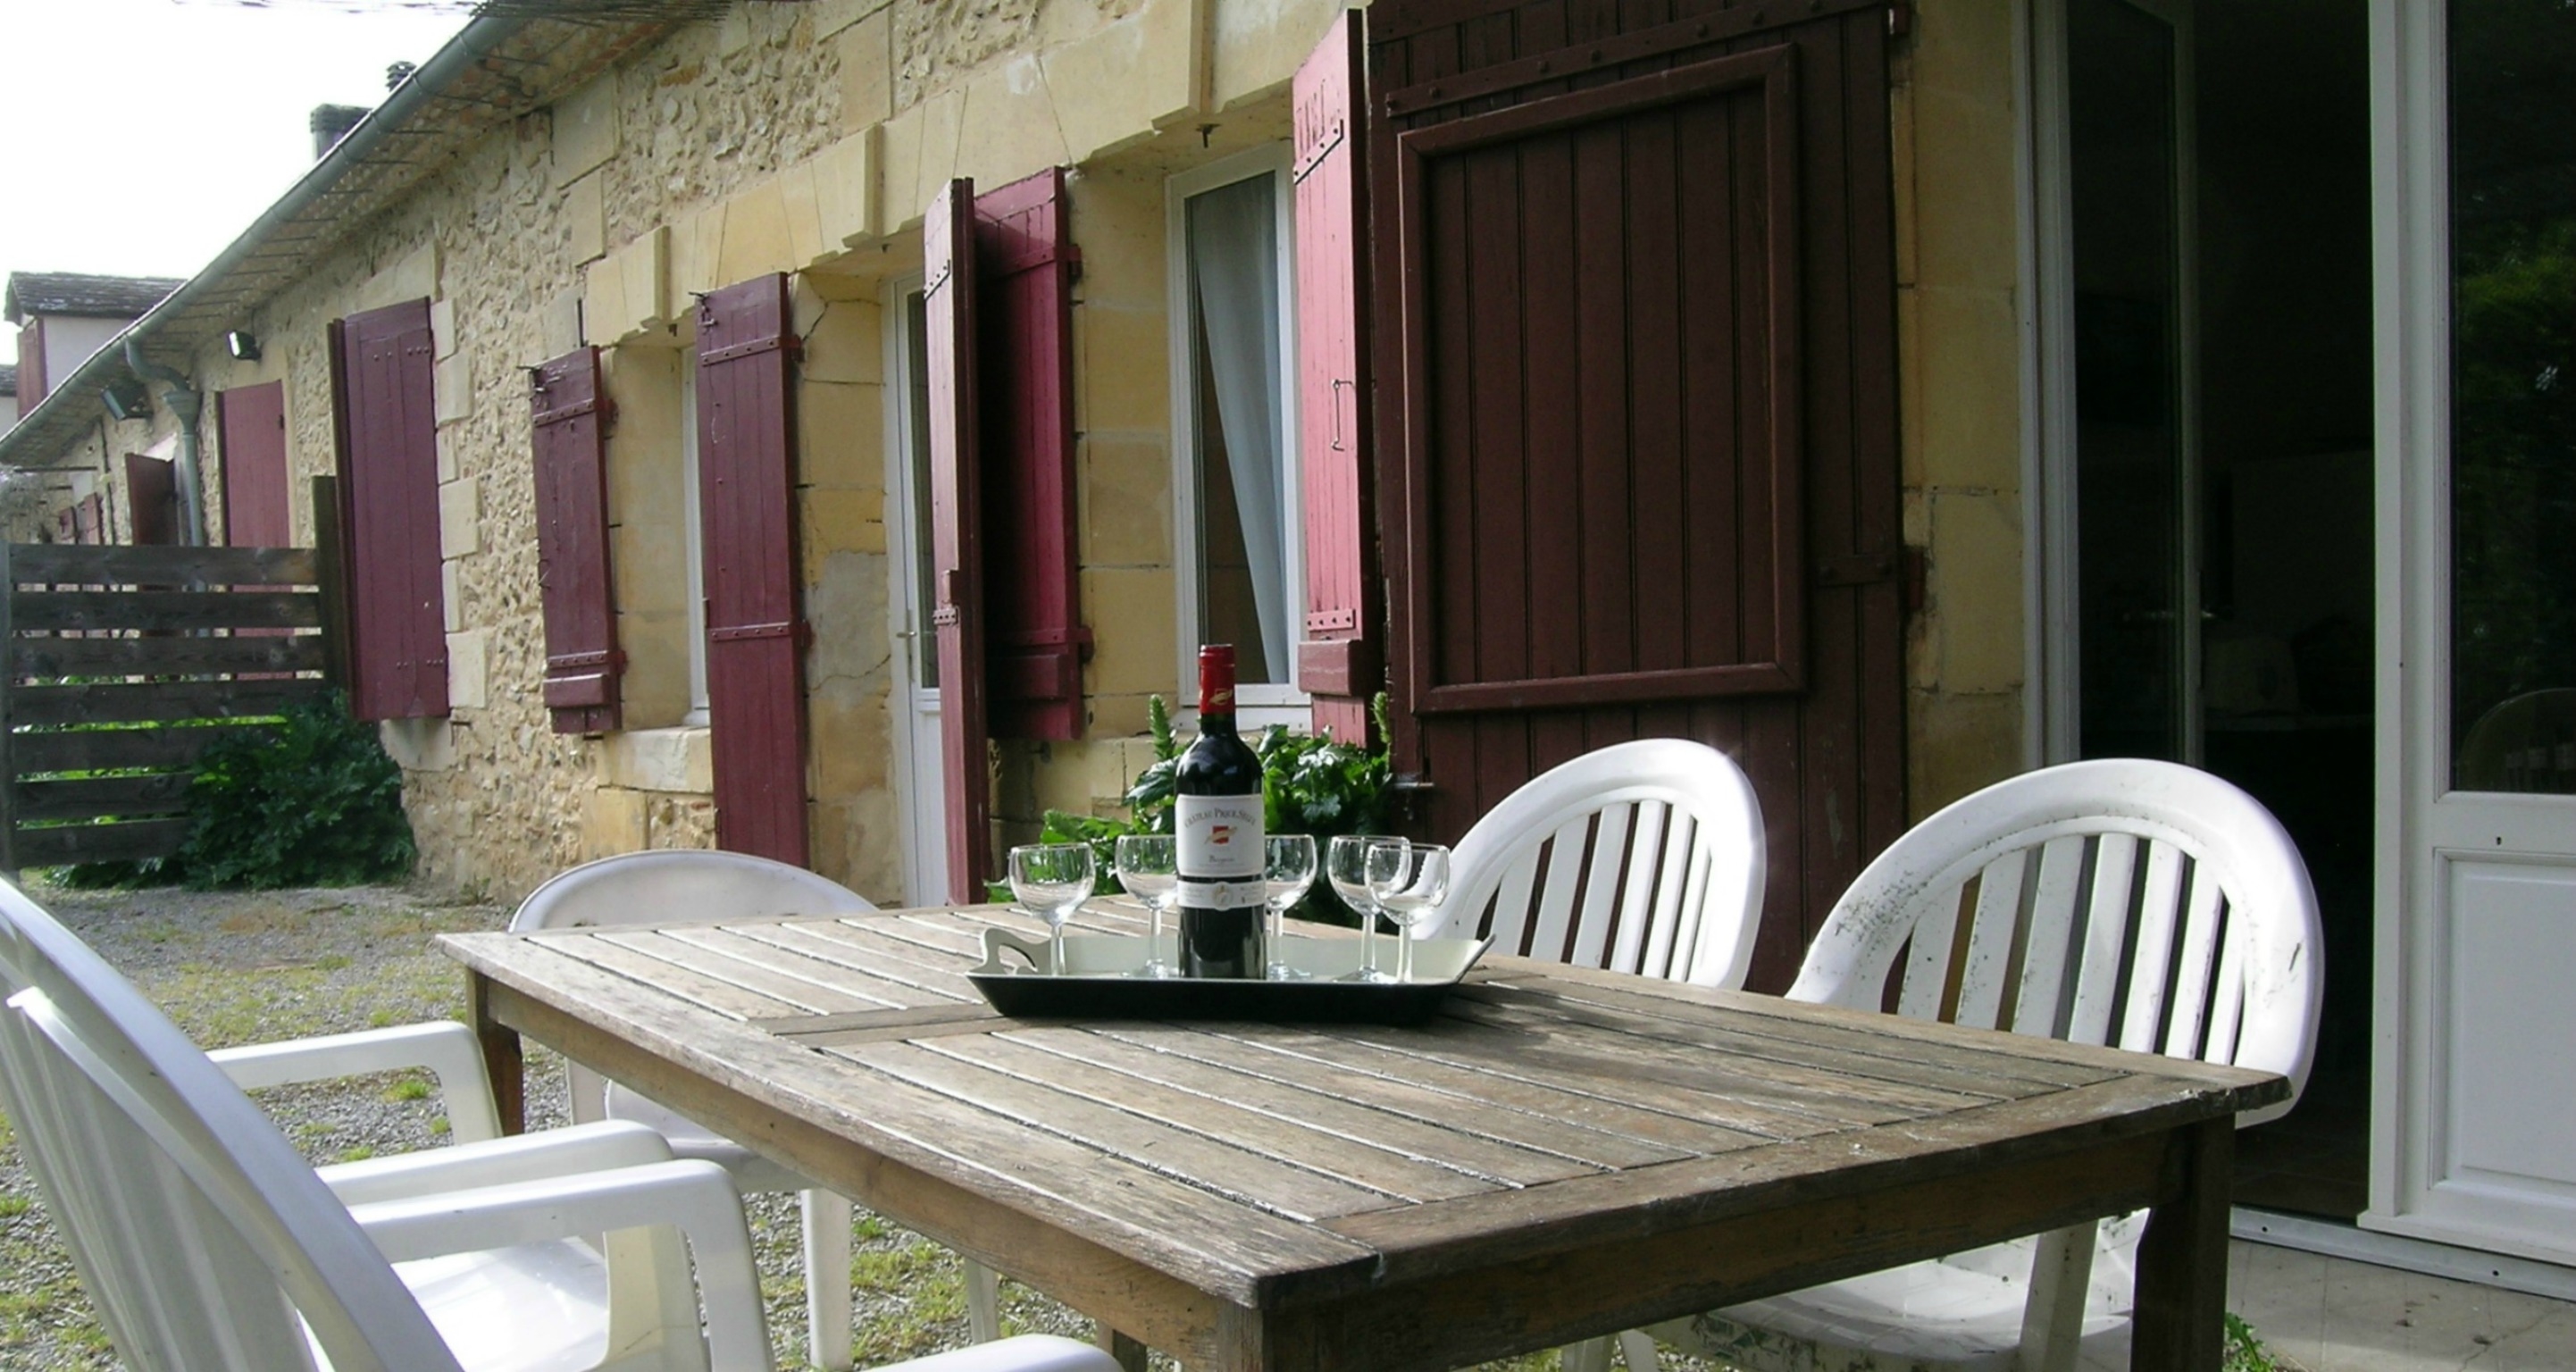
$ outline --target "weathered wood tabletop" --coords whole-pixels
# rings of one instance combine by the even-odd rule
[[[2104,1215],[2154,1207],[2140,1255],[2135,1367],[2218,1367],[2233,1114],[2287,1094],[2278,1076],[1489,956],[1426,1028],[1014,1020],[992,1013],[966,979],[983,925],[1036,926],[997,908],[633,929],[451,935],[440,942],[468,968],[474,1015],[514,1122],[523,1034],[559,1049],[1197,1369],[1444,1368],[1612,1331]],[[1102,928],[1130,929],[1114,910],[1084,917]]]

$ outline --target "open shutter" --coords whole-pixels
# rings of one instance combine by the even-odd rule
[[[718,290],[699,301],[697,385],[708,685],[719,846],[803,866],[808,862],[804,756],[805,714],[801,669],[803,626],[798,614],[792,458],[791,324],[786,276],[770,274]]]
[[[178,517],[173,463],[130,452],[123,457],[131,525],[131,543],[137,545],[170,545],[178,543]]]
[[[448,712],[433,378],[433,337],[425,298],[351,316],[333,327],[348,588],[354,713],[359,719],[441,716]]]
[[[282,382],[271,382],[222,392],[217,396],[221,470],[223,475],[224,542],[235,547],[284,547],[292,544]]]
[[[989,773],[986,760],[984,607],[982,599],[979,444],[978,440],[975,224],[973,182],[952,181],[925,212],[924,235],[928,424],[931,470],[933,615],[941,684],[940,723],[950,900],[979,899],[989,868]]]
[[[45,363],[46,346],[43,335],[43,319],[31,316],[20,328],[17,341],[19,362],[17,401],[18,417],[23,418],[40,404],[49,386]]]
[[[87,545],[103,544],[107,539],[104,527],[104,506],[101,496],[95,493],[81,500],[75,508],[75,543]]]
[[[533,444],[540,584],[546,648],[544,697],[555,733],[596,733],[620,728],[619,674],[622,668],[612,601],[603,438],[606,401],[601,394],[597,348],[588,346],[542,364],[532,376]]]
[[[1070,309],[1075,261],[1062,168],[1053,168],[975,198],[982,463],[982,515],[989,727],[995,737],[1064,740],[1080,737],[1084,726],[1080,667],[1090,648],[1090,632],[1079,622]]]
[[[1370,405],[1367,387],[1364,200],[1359,157],[1363,49],[1359,15],[1345,10],[1294,78],[1292,159],[1301,466],[1307,610],[1297,657],[1297,683],[1312,696],[1313,727],[1346,742],[1366,742],[1370,724],[1367,700],[1377,691],[1382,673],[1381,629],[1369,592],[1378,580],[1367,461]]]

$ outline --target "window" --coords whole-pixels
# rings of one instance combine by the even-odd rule
[[[1304,602],[1294,418],[1294,363],[1287,144],[1242,153],[1171,179],[1167,195],[1167,252],[1171,266],[1171,347],[1181,694],[1190,699],[1196,647],[1208,641],[1236,645],[1244,723],[1303,722],[1305,698],[1292,684]]]

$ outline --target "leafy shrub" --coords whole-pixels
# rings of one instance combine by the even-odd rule
[[[1266,830],[1271,835],[1310,834],[1317,840],[1319,864],[1331,836],[1384,831],[1391,766],[1388,752],[1273,726],[1266,727],[1248,741],[1262,763]],[[1040,841],[1050,843],[1088,842],[1096,852],[1099,894],[1115,894],[1114,855],[1116,838],[1131,833],[1171,834],[1177,762],[1181,749],[1162,698],[1149,699],[1149,723],[1157,761],[1143,772],[1122,799],[1129,811],[1126,818],[1079,815],[1055,809],[1045,812]],[[1357,919],[1331,895],[1319,872],[1317,884],[1295,913],[1301,918],[1350,925]],[[1382,693],[1371,705],[1382,738],[1387,733],[1386,700]],[[990,889],[993,900],[1011,899],[1007,883],[995,882]]]
[[[401,804],[401,771],[384,752],[372,727],[352,719],[337,693],[322,700],[291,708],[270,737],[224,740],[208,747],[190,790],[190,812],[196,827],[180,853],[170,861],[192,888],[243,887],[258,889],[314,885],[345,885],[401,878],[412,870],[415,843]]]

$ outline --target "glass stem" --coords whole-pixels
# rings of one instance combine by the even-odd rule
[[[1150,974],[1159,974],[1164,966],[1162,951],[1162,937],[1164,922],[1164,904],[1160,901],[1148,901],[1149,921],[1148,954],[1145,967]]]
[[[1398,968],[1396,979],[1399,983],[1408,982],[1412,979],[1413,941],[1409,933],[1409,927],[1400,924],[1394,936],[1398,943]]]
[[[1064,924],[1059,921],[1050,926],[1049,948],[1050,952],[1050,966],[1053,973],[1060,976],[1065,974],[1065,943]]]
[[[1377,970],[1377,953],[1376,949],[1378,913],[1373,904],[1363,915],[1363,954],[1364,972],[1373,977]]]

